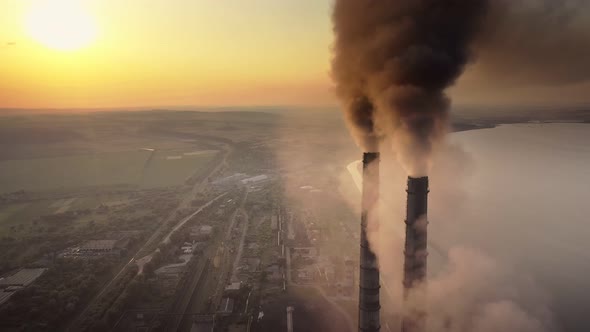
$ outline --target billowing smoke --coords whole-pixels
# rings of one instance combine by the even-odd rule
[[[365,95],[358,94],[348,100],[346,109],[350,110],[346,113],[346,117],[349,128],[352,132],[358,144],[362,146],[367,151],[377,151],[379,138],[375,131],[374,118],[375,109],[370,100]]]
[[[487,0],[431,0],[417,1],[411,0],[381,1],[337,0],[334,5],[333,24],[335,39],[332,72],[338,94],[346,108],[347,120],[358,143],[366,150],[374,149],[375,141],[381,138],[390,139],[407,171],[413,176],[424,175],[427,171],[430,152],[433,145],[445,131],[449,101],[444,90],[454,83],[471,57],[470,46],[486,11]]]
[[[333,23],[335,38],[332,72],[337,94],[343,103],[348,124],[359,145],[365,150],[373,150],[380,141],[392,144],[399,160],[413,177],[428,173],[433,150],[445,133],[449,106],[446,89],[452,86],[470,62],[476,63],[478,79],[531,84],[560,85],[590,81],[590,67],[587,62],[590,54],[590,3],[586,0],[446,0],[335,0]],[[438,264],[447,266],[447,271],[429,280],[428,289],[429,330],[453,332],[480,331],[557,331],[548,302],[536,287],[523,277],[510,272],[475,249],[462,249],[449,252],[448,261]],[[371,245],[377,252],[380,268],[388,278],[385,283],[395,298],[401,298],[400,267],[402,248],[399,240],[395,241],[395,224],[380,224],[380,234],[372,234]],[[466,173],[464,153],[459,149],[448,151],[448,146],[444,146],[443,152],[455,162],[445,164],[437,160],[432,172],[436,176],[436,167],[448,167],[454,170],[448,177],[434,176],[435,191],[447,201],[457,194],[458,173]],[[378,220],[403,220],[403,206],[392,213],[392,204],[382,204],[389,211]],[[394,192],[388,177],[381,177],[385,195]],[[400,200],[401,193],[397,192],[390,201]],[[430,252],[435,253],[436,246],[431,246]],[[457,201],[466,200],[462,195]],[[392,252],[399,256],[392,259]]]
[[[493,0],[476,0],[418,1],[336,0],[333,15],[333,25],[335,37],[332,72],[337,94],[343,102],[348,124],[359,145],[366,150],[374,150],[378,141],[387,138],[410,174],[416,176],[426,174],[433,144],[441,138],[445,131],[449,102],[444,90],[453,84],[471,59],[475,64],[471,75],[481,86],[547,86],[562,87],[569,84],[579,84],[590,81],[590,67],[587,62],[590,55],[590,2],[583,0]]]
[[[493,0],[484,21],[483,26],[473,46],[477,57],[476,69],[479,76],[492,83],[518,85],[526,84],[555,86],[582,82],[590,79],[590,66],[588,62],[590,55],[590,2],[586,0],[518,0]]]

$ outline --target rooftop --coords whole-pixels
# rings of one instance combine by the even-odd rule
[[[89,240],[80,247],[80,250],[112,250],[115,246],[117,240]]]
[[[230,284],[225,288],[226,291],[239,290],[240,290],[241,286],[241,282],[234,282]]]
[[[219,309],[218,312],[221,313],[231,314],[233,311],[234,304],[234,300],[230,298],[224,298],[222,301]]]
[[[0,279],[0,287],[4,288],[10,286],[19,286],[26,287],[43,274],[47,270],[44,268],[37,268],[35,269],[23,269],[12,275],[8,277]]]

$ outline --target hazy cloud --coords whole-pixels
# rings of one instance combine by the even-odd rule
[[[477,56],[477,74],[486,79],[501,83],[544,85],[559,85],[582,82],[590,79],[590,10],[590,2],[583,0],[523,0],[519,1],[503,0],[490,1],[491,6],[484,22],[483,28],[474,45]]]

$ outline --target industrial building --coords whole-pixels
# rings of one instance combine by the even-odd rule
[[[16,292],[21,289],[28,286],[32,283],[44,273],[48,269],[42,268],[35,268],[33,269],[22,269],[14,274],[0,279],[0,305],[1,305],[8,301],[11,296]]]
[[[213,227],[209,225],[201,225],[199,226],[195,226],[190,228],[190,234],[189,236],[191,240],[196,241],[202,241],[207,240],[212,236],[213,232]]]
[[[217,313],[221,315],[229,315],[233,313],[234,305],[234,299],[226,297],[227,298],[223,298],[221,304]]]
[[[44,268],[35,268],[33,269],[22,269],[16,273],[10,276],[0,279],[0,288],[4,288],[12,286],[22,287],[26,287],[43,274],[47,270]]]
[[[117,246],[117,240],[89,240],[80,246],[79,253],[84,254],[93,255],[105,254],[118,253]]]

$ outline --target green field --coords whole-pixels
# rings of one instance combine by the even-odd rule
[[[118,185],[131,185],[145,187],[173,186],[182,184],[189,177],[197,173],[213,159],[218,151],[207,151],[197,154],[191,154],[191,151],[156,151],[152,157],[150,151],[122,151],[59,157],[0,161],[0,193],[14,192],[19,190],[34,191],[65,190],[87,187]]]
[[[158,187],[182,184],[191,176],[200,174],[204,169],[213,159],[216,155],[218,151],[206,151],[200,154],[192,154],[192,152],[172,151],[159,151],[154,154],[152,159],[146,167],[144,175],[139,184],[143,187]]]

